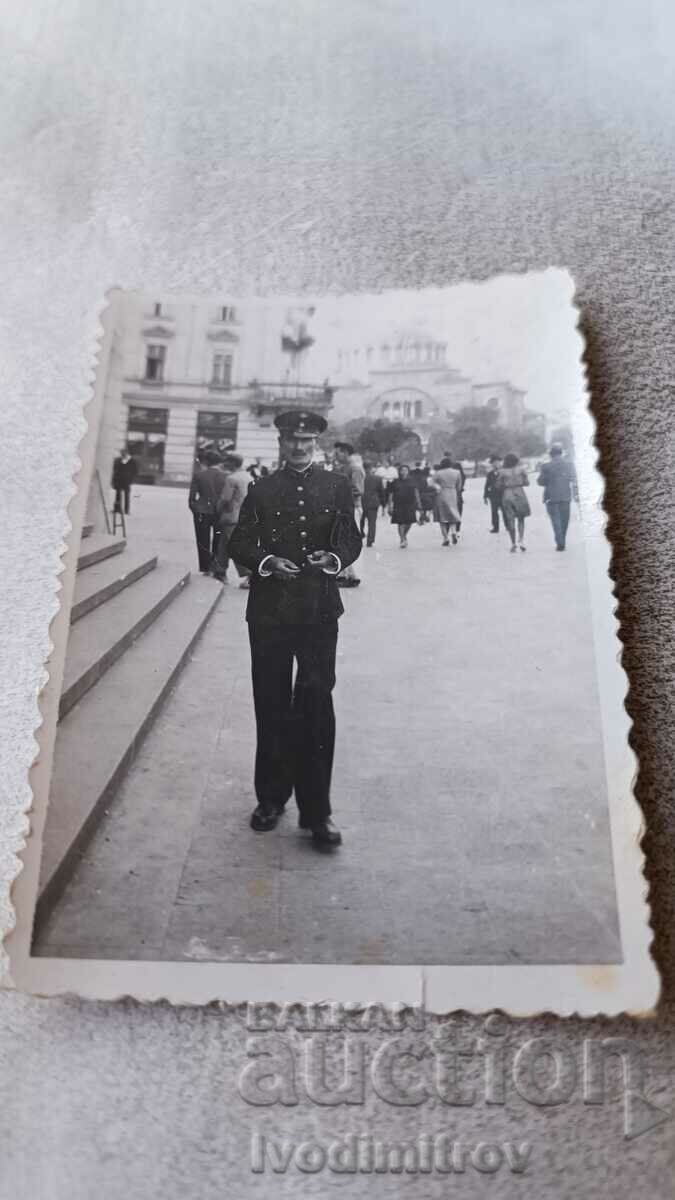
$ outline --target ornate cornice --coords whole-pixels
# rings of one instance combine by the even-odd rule
[[[237,344],[239,343],[239,337],[226,330],[215,330],[207,333],[207,337],[209,341],[214,342]]]
[[[164,325],[156,324],[143,329],[143,337],[148,338],[154,337],[155,338],[170,339],[174,337],[174,331]]]

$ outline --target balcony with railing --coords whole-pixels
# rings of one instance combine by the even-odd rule
[[[293,383],[286,381],[262,381],[255,379],[249,383],[251,407],[260,420],[267,418],[271,420],[278,412],[296,409],[305,409],[325,415],[332,406],[335,389],[326,383],[320,385],[312,384]]]

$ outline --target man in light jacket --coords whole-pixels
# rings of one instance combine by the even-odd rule
[[[231,453],[225,457],[224,464],[226,476],[222,491],[218,502],[216,524],[216,543],[213,574],[223,582],[227,582],[227,570],[229,563],[229,542],[239,519],[240,509],[250,487],[256,486],[249,471],[244,469],[242,455]],[[249,572],[241,565],[234,563],[241,581],[239,586],[247,589]]]

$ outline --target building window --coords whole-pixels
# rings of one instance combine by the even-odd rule
[[[373,356],[373,348],[369,346],[366,351],[366,361],[368,366],[370,366],[372,362]]]
[[[399,401],[395,401],[393,404],[393,413],[395,417],[400,417],[401,406]]]
[[[384,344],[381,348],[381,354],[382,362],[388,365],[390,361],[391,350],[389,344]]]
[[[414,415],[415,419],[421,419],[423,414],[423,408],[421,399],[414,402]]]
[[[390,413],[390,401],[384,401],[382,405],[382,417],[388,417]]]
[[[412,414],[412,406],[410,401],[404,401],[403,411],[404,419],[410,419]]]
[[[205,411],[200,411],[197,416],[196,439],[196,451],[214,449],[221,453],[235,448],[237,440],[238,413]]]
[[[161,302],[155,302],[154,307],[154,316],[159,318],[162,314],[162,307]]]
[[[164,382],[164,373],[166,354],[166,346],[157,344],[152,344],[147,346],[145,369],[145,380],[149,382],[160,383]]]
[[[138,477],[140,481],[153,481],[164,473],[164,459],[168,425],[168,410],[130,406],[128,414],[126,441],[130,451],[138,466]]]
[[[221,306],[219,320],[226,323],[235,323],[236,313],[235,308],[231,306]]]
[[[211,383],[213,386],[226,387],[231,387],[232,368],[233,358],[231,354],[220,353],[216,353],[213,358]]]

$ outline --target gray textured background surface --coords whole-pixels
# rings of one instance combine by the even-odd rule
[[[530,1021],[528,1035],[544,1028],[577,1053],[583,1035],[633,1031],[649,1065],[648,1094],[675,1110],[673,979],[674,710],[673,355],[675,192],[675,16],[669,1],[548,0],[399,2],[395,0],[278,0],[118,3],[36,0],[26,9],[7,1],[0,10],[5,42],[1,80],[0,258],[5,282],[0,338],[4,449],[1,569],[2,875],[7,883],[28,797],[26,781],[56,592],[58,553],[87,392],[101,292],[113,283],[178,291],[291,292],[436,285],[502,271],[564,263],[578,278],[609,513],[636,749],[642,758],[637,792],[645,813],[656,953],[666,984],[661,1013],[653,1023]],[[380,1136],[414,1136],[424,1124],[419,1111],[372,1103],[350,1120],[342,1111],[307,1107],[255,1113],[236,1096],[236,1077],[244,1061],[245,1031],[236,1013],[27,999],[0,996],[2,1197],[109,1198],[308,1194],[441,1196],[457,1185],[468,1195],[628,1196],[638,1187],[657,1199],[672,1195],[675,1120],[626,1143],[617,1103],[589,1109],[577,1098],[559,1108],[449,1109],[442,1124],[469,1139],[522,1135],[535,1143],[533,1166],[526,1177],[466,1175],[460,1179],[333,1176],[252,1176],[248,1166],[248,1123],[296,1137],[369,1127]]]

